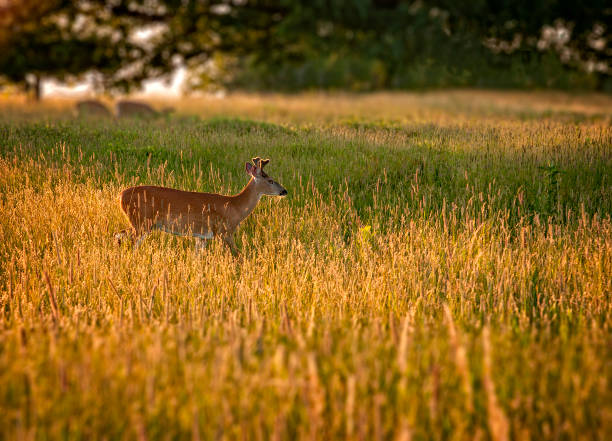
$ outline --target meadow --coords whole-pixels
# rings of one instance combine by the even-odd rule
[[[612,438],[612,97],[600,95],[463,91],[414,94],[334,95],[230,95],[224,98],[190,98],[173,103],[177,113],[153,121],[74,119],[70,101],[50,100],[37,105],[6,97],[0,99],[0,440],[295,440],[604,440]],[[191,239],[154,233],[136,250],[113,243],[113,233],[129,226],[116,200],[121,189],[134,184],[156,184],[197,191],[236,193],[248,182],[243,164],[255,155],[272,159],[266,171],[290,191],[287,198],[264,198],[235,235],[243,256],[235,258],[217,239],[199,253]]]

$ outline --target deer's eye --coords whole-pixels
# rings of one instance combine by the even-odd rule
[[[274,181],[270,179],[267,181],[272,184]]]

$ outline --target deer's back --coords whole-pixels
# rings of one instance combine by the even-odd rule
[[[76,104],[77,111],[80,116],[90,115],[110,117],[113,116],[106,106],[100,102],[95,100],[86,100],[80,101]]]
[[[116,105],[116,111],[118,117],[132,116],[156,116],[157,112],[153,108],[147,104],[133,101],[119,101]]]
[[[231,226],[226,222],[229,197],[210,193],[192,192],[157,186],[136,186],[124,190],[120,196],[121,207],[135,227],[149,229],[149,228],[158,229],[179,234],[185,234],[189,231],[201,234],[213,233],[217,234],[225,232]]]

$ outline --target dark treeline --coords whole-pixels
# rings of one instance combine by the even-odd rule
[[[605,10],[603,1],[569,2],[514,0],[459,2],[451,0],[407,2],[396,0],[360,1],[352,0],[279,2],[285,6],[270,9],[269,2],[250,2],[251,8],[244,13],[256,17],[266,31],[260,38],[259,50],[252,51],[239,58],[234,82],[242,87],[293,88],[328,87],[358,89],[439,87],[452,86],[512,87],[603,88],[609,79],[610,44],[604,23],[612,10]]]
[[[272,0],[207,1],[203,0],[9,0],[0,10],[0,72],[7,81],[36,87],[41,77],[71,79],[96,71],[96,85],[102,89],[128,89],[146,78],[167,74],[180,65],[188,66],[192,87],[226,86],[253,89],[294,90],[315,88],[361,90],[471,86],[490,87],[612,89],[610,62],[612,54],[608,26],[612,11],[604,0],[563,1],[541,0],[479,0],[468,2],[445,0],[314,0],[310,1]]]

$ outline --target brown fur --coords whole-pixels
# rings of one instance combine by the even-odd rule
[[[204,240],[213,237],[221,237],[234,253],[238,252],[233,239],[233,234],[239,225],[254,209],[262,195],[285,195],[287,190],[267,176],[260,167],[252,167],[254,171],[250,181],[239,194],[231,196],[208,193],[192,192],[157,186],[141,186],[126,188],[120,195],[120,205],[133,227],[132,238],[140,241],[149,232],[156,229],[179,235],[194,236]]]
[[[95,100],[84,100],[76,103],[76,111],[78,116],[93,116],[112,117],[112,114],[108,108],[104,104],[99,101]]]
[[[143,102],[126,100],[121,100],[116,103],[115,106],[116,113],[118,118],[129,117],[136,117],[153,118],[171,113],[174,110],[168,106],[161,111],[157,111],[149,105]]]

